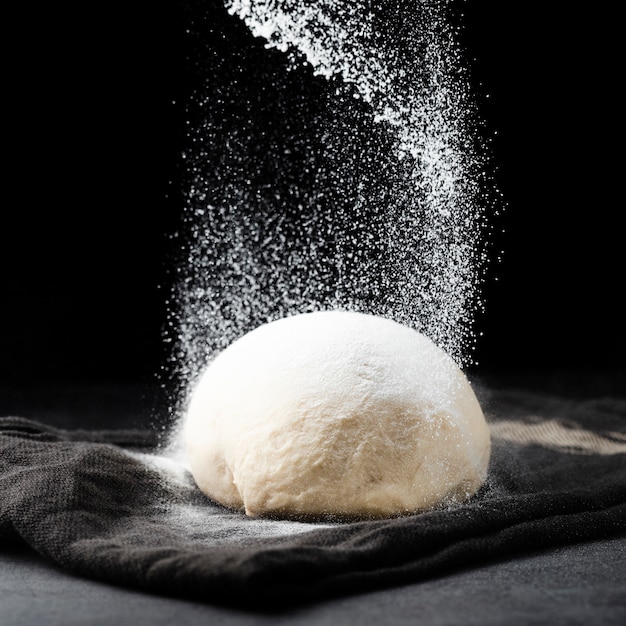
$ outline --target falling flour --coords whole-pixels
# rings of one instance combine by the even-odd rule
[[[209,66],[188,105],[188,144],[183,157],[186,175],[184,227],[179,234],[182,252],[171,301],[169,338],[184,402],[191,383],[217,354],[251,329],[272,320],[315,310],[341,309],[374,314],[410,326],[430,338],[462,367],[472,362],[475,316],[482,307],[481,286],[487,264],[488,218],[491,188],[479,121],[448,0],[406,2],[259,0],[225,0],[231,30],[239,17],[253,37],[227,49],[227,60],[196,59]],[[202,25],[194,24],[201,39]]]

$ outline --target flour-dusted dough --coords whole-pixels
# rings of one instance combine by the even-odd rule
[[[242,337],[217,356],[201,376],[191,396],[185,422],[184,435],[192,473],[200,489],[212,499],[229,507],[244,508],[248,516],[308,516],[385,517],[419,511],[441,504],[467,500],[485,480],[490,452],[490,435],[481,408],[466,377],[454,361],[425,336],[398,323],[371,315],[338,311],[301,314],[265,324]]]

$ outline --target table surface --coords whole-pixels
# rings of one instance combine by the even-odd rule
[[[618,538],[568,546],[501,562],[492,563],[419,583],[324,601],[279,613],[247,612],[244,597],[239,608],[229,608],[154,595],[80,578],[62,571],[31,552],[0,553],[0,623],[4,626],[32,626],[36,624],[51,626],[93,625],[142,626],[213,624],[232,626],[284,623],[309,626],[336,625],[346,626],[424,624],[435,626],[463,625],[470,626],[545,624],[552,626],[576,624],[593,625],[623,625],[626,621],[626,540]]]

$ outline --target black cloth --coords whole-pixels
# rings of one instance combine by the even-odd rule
[[[68,571],[90,578],[167,595],[249,607],[277,607],[347,593],[417,581],[486,562],[569,543],[624,535],[626,524],[626,401],[555,402],[553,415],[548,402],[502,394],[496,402],[492,397],[488,416],[494,437],[488,482],[470,502],[452,507],[394,519],[348,523],[328,522],[311,523],[252,519],[214,504],[200,493],[189,476],[159,452],[157,435],[151,430],[78,431],[62,430],[20,417],[0,418],[0,550],[27,544]]]

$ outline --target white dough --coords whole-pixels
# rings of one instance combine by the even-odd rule
[[[228,507],[243,508],[249,516],[296,516],[384,517],[410,513],[469,498],[485,481],[490,452],[490,435],[481,408],[466,377],[453,360],[426,337],[412,329],[381,317],[351,312],[329,311],[297,315],[266,324],[243,336],[218,355],[201,376],[191,396],[184,427],[184,436],[192,473],[200,489],[212,499]]]

